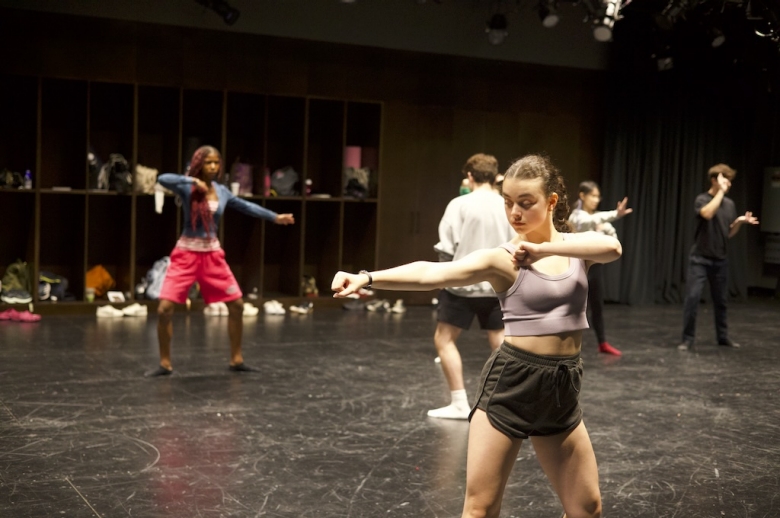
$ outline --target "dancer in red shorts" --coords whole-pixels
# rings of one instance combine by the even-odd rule
[[[241,353],[243,302],[242,293],[227,263],[217,236],[219,220],[227,207],[236,209],[250,216],[261,218],[283,225],[294,224],[293,214],[278,214],[234,195],[225,186],[218,182],[222,174],[220,151],[210,146],[202,146],[193,155],[187,175],[163,174],[158,177],[158,182],[178,195],[182,199],[183,217],[183,232],[170,256],[171,262],[161,289],[157,326],[160,356],[160,363],[157,368],[146,373],[147,378],[172,374],[171,343],[173,334],[172,317],[175,304],[185,303],[189,287],[198,281],[203,299],[208,304],[225,301],[229,311],[228,326],[231,354],[229,369],[235,372],[244,372],[258,370],[245,364]]]

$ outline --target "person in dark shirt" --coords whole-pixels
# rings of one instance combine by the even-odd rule
[[[709,281],[714,308],[717,341],[719,345],[734,348],[741,347],[729,338],[727,323],[727,298],[728,278],[727,245],[728,239],[736,235],[743,224],[757,225],[759,221],[749,211],[738,218],[734,202],[726,195],[737,172],[726,164],[716,164],[708,170],[710,189],[696,197],[694,205],[696,217],[696,227],[694,244],[690,253],[686,284],[686,296],[684,304],[684,318],[682,342],[677,348],[682,351],[688,351],[694,349],[697,311],[704,283]]]

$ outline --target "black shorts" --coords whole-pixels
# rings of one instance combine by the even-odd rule
[[[491,355],[482,372],[477,401],[470,414],[469,420],[477,408],[485,411],[492,426],[509,437],[523,439],[533,436],[547,436],[559,434],[574,429],[582,420],[582,412],[578,401],[583,371],[582,361],[579,354],[561,357],[536,355],[513,347],[505,342]]]
[[[480,324],[481,329],[490,330],[500,330],[504,328],[503,318],[499,302],[496,297],[464,297],[452,294],[446,290],[440,290],[437,320],[466,330],[470,328],[474,318],[476,316]]]

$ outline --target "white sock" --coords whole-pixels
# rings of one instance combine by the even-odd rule
[[[451,405],[461,408],[469,408],[469,405],[465,388],[457,390],[451,391]]]

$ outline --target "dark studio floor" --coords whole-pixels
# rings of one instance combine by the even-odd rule
[[[38,325],[0,321],[0,517],[420,517],[460,517],[465,481],[466,422],[433,420],[424,416],[427,410],[450,402],[432,344],[434,313],[430,308],[412,307],[404,316],[319,308],[308,316],[263,316],[246,318],[244,351],[247,362],[262,367],[261,374],[229,373],[226,318],[180,313],[175,317],[174,376],[146,380],[141,373],[157,364],[155,316],[98,320],[93,316],[45,316]],[[589,331],[584,345],[585,379],[581,400],[599,463],[605,518],[780,517],[780,304],[765,298],[730,306],[732,337],[744,347],[735,351],[715,346],[711,307],[703,306],[699,318],[699,351],[694,354],[677,352],[682,310],[679,306],[634,307],[607,305],[607,330],[611,342],[625,352],[618,361],[598,355]],[[528,444],[524,444],[507,488],[501,517],[559,518],[561,509]],[[488,352],[484,334],[472,329],[460,342],[470,400]]]

